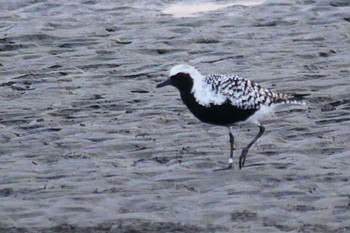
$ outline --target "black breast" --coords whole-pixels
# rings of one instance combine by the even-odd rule
[[[225,126],[231,125],[240,121],[244,121],[254,114],[257,109],[240,109],[236,107],[231,105],[230,101],[227,101],[221,105],[217,105],[211,104],[207,107],[199,104],[194,97],[193,93],[185,92],[180,91],[182,100],[188,108],[200,121],[211,124]]]

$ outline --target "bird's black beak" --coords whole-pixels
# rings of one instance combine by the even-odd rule
[[[170,85],[172,84],[171,79],[167,79],[167,80],[163,82],[158,84],[156,87],[157,88],[159,88]]]

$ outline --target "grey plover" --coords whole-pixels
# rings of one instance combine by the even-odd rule
[[[262,87],[255,82],[233,75],[223,75],[217,74],[203,75],[196,69],[189,65],[181,64],[173,67],[170,71],[170,78],[156,86],[158,88],[170,85],[176,87],[179,91],[182,99],[184,103],[196,118],[203,122],[227,127],[229,135],[230,149],[229,165],[226,169],[233,169],[234,138],[231,127],[234,123],[242,122],[253,123],[259,127],[259,132],[254,138],[242,151],[239,160],[239,168],[244,167],[247,154],[252,145],[263,135],[265,129],[260,121],[265,119],[273,112],[275,107],[284,104],[299,104],[303,105],[305,104],[301,99],[306,95],[276,93]]]

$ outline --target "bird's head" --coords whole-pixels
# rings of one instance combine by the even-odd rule
[[[181,64],[173,67],[170,71],[169,78],[163,82],[158,84],[156,87],[159,88],[170,85],[175,87],[181,91],[190,90],[191,90],[194,84],[195,80],[203,79],[202,78],[202,76],[197,69],[189,65]]]

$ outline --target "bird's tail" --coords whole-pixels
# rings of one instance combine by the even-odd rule
[[[304,97],[308,96],[309,94],[295,94],[278,93],[274,93],[273,97],[273,101],[272,102],[276,104],[292,104],[301,105],[305,105],[307,104],[303,101]]]

